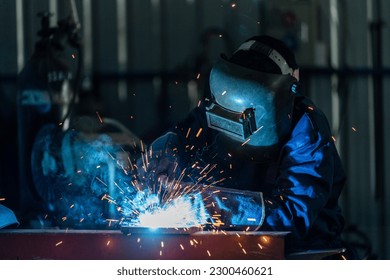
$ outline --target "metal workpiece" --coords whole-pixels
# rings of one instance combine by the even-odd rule
[[[143,260],[185,260],[246,259],[284,259],[284,238],[287,232],[276,232],[208,231],[192,232],[190,228],[187,232],[173,229],[150,229],[130,228],[126,234],[115,230],[26,230],[0,230],[0,259],[7,260],[30,260],[34,259],[53,260],[120,260],[124,259]]]

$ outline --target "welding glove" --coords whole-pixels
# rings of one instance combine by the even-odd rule
[[[255,231],[260,228],[265,218],[264,203],[262,192],[257,192],[233,189],[215,187],[211,187],[208,187],[202,190],[202,195],[205,206],[213,227],[224,230],[236,230]]]

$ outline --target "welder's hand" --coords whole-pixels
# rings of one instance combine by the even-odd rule
[[[264,219],[264,204],[263,197],[261,192],[244,191],[240,190],[216,187],[208,187],[201,192],[206,208],[208,214],[214,227],[226,230],[255,230],[259,229]]]

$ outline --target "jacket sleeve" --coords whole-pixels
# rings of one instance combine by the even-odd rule
[[[341,163],[325,117],[320,115],[319,120],[305,112],[295,127],[291,137],[282,150],[279,169],[276,179],[275,184],[268,193],[264,194],[265,208],[265,217],[261,230],[289,230],[295,236],[299,238],[305,237],[314,224],[319,225],[326,231],[331,231],[334,226],[338,227],[337,199],[341,191],[341,186],[344,179]]]

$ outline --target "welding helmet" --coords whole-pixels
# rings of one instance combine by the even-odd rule
[[[223,136],[232,142],[241,143],[241,147],[256,148],[277,148],[281,143],[291,132],[291,121],[294,98],[298,93],[298,81],[293,75],[293,71],[297,68],[295,64],[295,58],[292,68],[278,50],[260,40],[250,39],[241,45],[230,59],[221,56],[211,71],[209,80],[211,95],[211,100],[206,109],[207,122],[209,127],[221,132]]]

